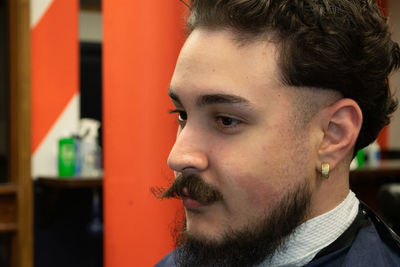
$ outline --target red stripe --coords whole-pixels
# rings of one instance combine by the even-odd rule
[[[78,0],[54,0],[51,5],[38,23],[31,31],[31,49],[32,59],[31,63],[32,71],[32,90],[31,94],[32,98],[32,154],[36,150],[59,116],[69,102],[79,89],[79,52],[78,29],[78,11],[79,9]]]
[[[386,127],[384,127],[378,136],[377,141],[381,149],[387,149],[388,147],[388,135],[389,129],[387,125]]]
[[[377,0],[377,2],[380,8],[382,13],[384,16],[388,16],[388,1],[386,0]]]

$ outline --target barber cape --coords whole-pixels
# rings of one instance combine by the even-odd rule
[[[317,253],[310,262],[304,265],[293,264],[281,265],[282,266],[300,266],[315,267],[319,266],[328,267],[334,267],[341,266],[345,267],[364,266],[400,267],[400,238],[388,227],[381,220],[367,205],[360,202],[357,215],[354,220],[344,233],[340,235],[337,239]],[[176,266],[174,262],[174,250],[156,264],[155,267],[171,267]],[[262,266],[268,266],[263,263]]]

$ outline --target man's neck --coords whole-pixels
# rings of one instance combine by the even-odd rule
[[[307,220],[309,220],[330,211],[339,205],[348,195],[350,190],[349,183],[349,172],[348,168],[345,170],[338,170],[333,173],[328,179],[317,178],[314,185],[313,195],[311,199],[309,216],[307,216]]]
[[[356,217],[358,210],[359,202],[351,190],[343,201],[333,209],[321,215],[307,221],[298,227],[295,231],[289,238],[285,246],[277,251],[277,252],[271,260],[261,265],[262,266],[301,266],[307,264],[322,249],[330,244],[340,236],[349,227]]]

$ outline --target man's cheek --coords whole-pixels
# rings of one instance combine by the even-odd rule
[[[269,209],[270,205],[273,205],[278,199],[281,193],[274,185],[264,178],[258,176],[254,176],[250,174],[246,174],[242,175],[238,175],[233,181],[235,183],[235,187],[238,192],[236,193],[241,196],[240,199],[246,203],[249,209],[263,210]]]

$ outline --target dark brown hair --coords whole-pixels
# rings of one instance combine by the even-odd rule
[[[332,89],[341,93],[344,98],[351,98],[357,102],[363,112],[363,124],[355,146],[355,151],[371,143],[377,136],[380,130],[391,121],[389,116],[397,108],[397,102],[392,96],[389,88],[388,77],[391,71],[399,67],[400,54],[398,44],[392,41],[387,21],[381,14],[374,0],[192,0],[187,25],[189,33],[197,27],[202,27],[219,29],[224,28],[230,29],[236,32],[242,41],[250,41],[255,38],[272,35],[280,47],[279,63],[283,82],[288,85],[303,87],[312,87],[320,89]]]

